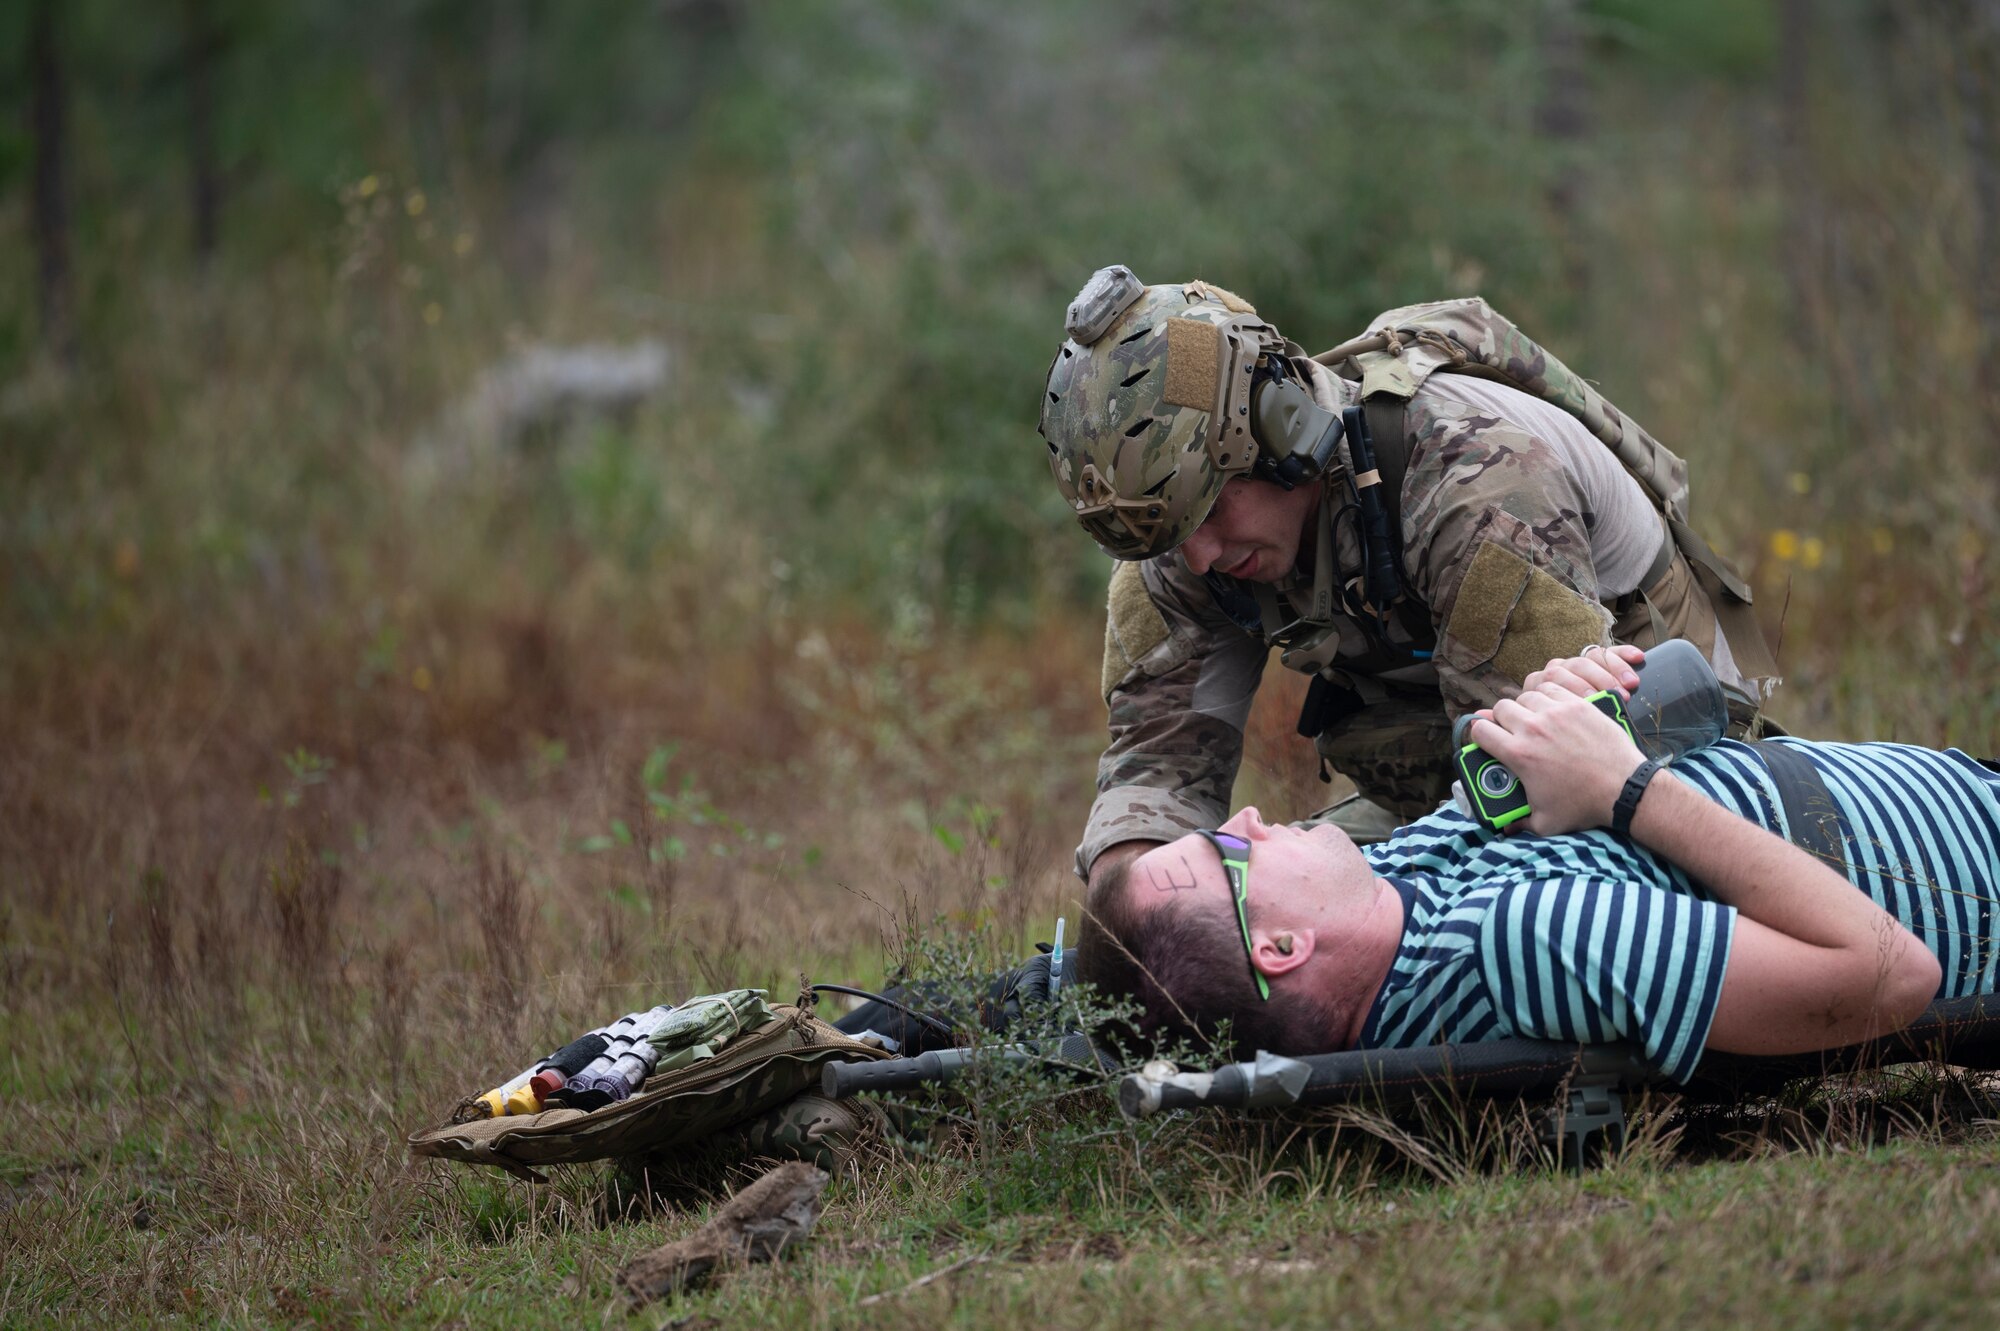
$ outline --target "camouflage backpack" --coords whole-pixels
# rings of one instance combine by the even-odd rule
[[[437,1126],[408,1137],[412,1154],[494,1166],[539,1182],[536,1166],[631,1157],[658,1157],[737,1130],[748,1153],[785,1154],[824,1160],[836,1137],[870,1127],[869,1111],[818,1099],[822,1065],[829,1061],[886,1058],[884,1051],[850,1038],[806,1010],[777,1004],[770,1020],[731,1039],[712,1057],[648,1078],[644,1088],[626,1100],[590,1111],[565,1108]]]
[[[1777,666],[1751,608],[1752,592],[1737,570],[1687,524],[1688,481],[1685,462],[1611,404],[1588,383],[1476,296],[1391,309],[1376,317],[1365,334],[1313,358],[1338,371],[1345,364],[1357,377],[1385,493],[1398,496],[1408,467],[1409,441],[1402,422],[1406,405],[1433,373],[1461,373],[1492,380],[1542,399],[1573,416],[1611,450],[1660,511],[1671,536],[1711,602],[1740,668],[1750,677],[1776,676]]]

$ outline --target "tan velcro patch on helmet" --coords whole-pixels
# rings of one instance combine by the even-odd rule
[[[1140,563],[1126,562],[1118,565],[1109,583],[1106,631],[1100,693],[1108,703],[1111,692],[1143,658],[1168,637],[1168,626],[1145,587]]]
[[[1162,398],[1168,404],[1206,411],[1214,410],[1220,371],[1220,330],[1216,325],[1199,319],[1176,317],[1167,319],[1167,363]]]
[[[1609,614],[1506,545],[1490,540],[1482,541],[1458,590],[1445,630],[1473,660],[1490,660],[1494,668],[1518,683],[1553,659],[1574,655],[1585,646],[1604,641],[1609,625]]]
[[[1186,284],[1186,290],[1221,304],[1233,314],[1255,314],[1255,308],[1247,301],[1233,292],[1202,280],[1197,279]]]

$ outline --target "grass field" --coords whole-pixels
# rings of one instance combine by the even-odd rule
[[[104,394],[58,385],[17,454],[0,784],[0,1089],[12,1127],[0,1143],[0,1323],[513,1325],[528,1315],[638,1324],[1113,1324],[1739,1322],[1912,1325],[1976,1315],[2000,1294],[2000,1156],[1991,1101],[1938,1102],[1930,1087],[1867,1089],[1889,1112],[1753,1116],[1736,1138],[1690,1146],[1664,1116],[1652,1144],[1612,1170],[1574,1180],[1493,1141],[1410,1149],[1363,1125],[1302,1130],[1180,1122],[1158,1141],[1121,1126],[1106,1095],[993,1122],[916,1160],[871,1155],[834,1182],[817,1238],[794,1258],[657,1309],[627,1312],[611,1279],[624,1259],[693,1228],[728,1180],[613,1217],[606,1170],[564,1170],[548,1189],[406,1158],[402,1137],[572,1033],[634,1008],[738,983],[794,994],[800,977],[875,983],[925,938],[964,937],[991,959],[1018,956],[1074,903],[1068,866],[1102,732],[1096,615],[1059,597],[985,627],[822,597],[784,566],[783,538],[698,445],[723,428],[686,402],[577,432],[441,494],[421,481],[423,397],[360,409],[358,453],[342,454],[338,381],[363,372],[305,345],[207,379],[169,347]],[[1800,732],[1997,747],[1991,486],[1972,416],[1910,498],[1831,496],[1784,479],[1815,463],[1710,451],[1703,487],[1785,640],[1779,717]],[[1274,677],[1259,700],[1238,800],[1297,817],[1333,796],[1290,731],[1299,683]],[[305,448],[268,457],[235,442],[304,404]],[[949,1276],[863,1307],[859,1301],[963,1261]],[[1742,383],[1723,409],[1753,415],[1769,405]]]
[[[1668,1116],[1632,1160],[1579,1180],[1555,1175],[1506,1132],[1434,1147],[1384,1140],[1379,1125],[1249,1127],[1182,1121],[1156,1139],[1120,1125],[1107,1095],[983,1122],[919,1160],[872,1154],[834,1182],[816,1239],[791,1259],[657,1309],[626,1311],[611,1277],[626,1258],[694,1228],[729,1178],[614,1215],[608,1170],[566,1169],[548,1189],[406,1158],[402,1138],[566,1036],[628,1010],[738,983],[792,995],[801,977],[874,983],[928,939],[959,938],[991,960],[1018,956],[1075,905],[1068,865],[1102,732],[1096,615],[1057,597],[986,627],[821,597],[784,566],[784,541],[700,446],[720,425],[678,398],[630,423],[589,426],[441,492],[423,487],[423,391],[406,383],[342,462],[337,380],[359,373],[305,341],[294,357],[235,353],[238,373],[206,379],[169,348],[103,395],[58,385],[13,464],[19,483],[0,757],[0,1090],[12,1121],[0,1150],[0,1323],[510,1325],[529,1315],[633,1324],[1159,1324],[1709,1322],[1918,1325],[1991,1307],[2000,1282],[2000,1156],[1992,1103],[1903,1086],[1864,1088],[1886,1111],[1754,1115],[1730,1138],[1691,1145]],[[1704,488],[1785,641],[1779,718],[1801,732],[1997,747],[1991,487],[1970,415],[1912,499],[1823,497],[1766,456],[1710,453]],[[1334,796],[1291,731],[1299,682],[1274,677],[1259,700],[1238,800],[1296,817]],[[307,447],[267,458],[232,437],[304,402]],[[943,1278],[864,1306],[859,1301],[963,1261]],[[1735,386],[1727,411],[1769,410],[1750,385]]]
[[[500,697],[537,699],[536,724],[503,725],[498,701],[447,703],[406,668],[390,686],[344,659],[267,644],[253,671],[189,661],[22,679],[39,726],[18,729],[3,766],[7,866],[0,1086],[12,1123],[0,1153],[0,1323],[511,1325],[530,1315],[637,1325],[962,1325],[1577,1324],[1585,1321],[1909,1325],[1971,1315],[2000,1296],[2000,1144],[1993,1096],[1919,1076],[1844,1088],[1718,1123],[1651,1110],[1628,1159],[1578,1179],[1551,1171],[1518,1116],[1409,1131],[1368,1118],[1121,1125],[1108,1095],[1066,1095],[1022,1113],[960,1105],[958,1130],[921,1155],[872,1150],[834,1180],[816,1238],[790,1258],[643,1311],[627,1310],[611,1278],[627,1258],[692,1229],[740,1174],[712,1171],[628,1210],[607,1166],[561,1169],[548,1187],[405,1156],[401,1137],[568,1034],[635,1007],[741,982],[791,995],[801,977],[869,982],[943,937],[970,958],[1018,955],[1071,901],[1065,859],[1096,745],[1099,705],[1066,682],[1093,672],[1093,627],[899,649],[857,629],[719,648],[702,673],[669,670],[617,643],[511,622],[479,626]],[[1258,710],[1244,796],[1298,814],[1321,795],[1300,745],[1284,743],[1296,690],[1277,680]]]
[[[1433,4],[1394,24],[1274,1],[1256,23],[1197,4],[378,5],[182,5],[225,22],[220,241],[190,256],[181,68],[204,44],[105,0],[79,0],[71,42],[74,356],[52,351],[39,316],[28,130],[0,134],[0,1108],[0,1324],[618,1326],[1987,1325],[2000,1301],[2000,1111],[1991,1088],[1916,1069],[1703,1117],[1655,1104],[1625,1159],[1577,1179],[1551,1170],[1517,1117],[1120,1123],[1108,1094],[968,1101],[926,1153],[867,1152],[833,1180],[816,1237],[788,1259],[640,1312],[617,1297],[620,1263],[693,1228],[742,1173],[698,1170],[634,1208],[608,1168],[561,1169],[547,1187],[408,1157],[403,1138],[569,1036],[630,1010],[736,984],[874,983],[912,959],[1015,960],[1077,906],[1070,866],[1105,728],[1098,681],[1103,575],[1048,482],[1033,407],[1065,302],[1094,266],[1124,260],[1151,282],[1203,276],[1240,291],[1313,350],[1406,301],[1483,293],[1691,462],[1695,524],[1747,572],[1786,674],[1775,717],[1813,738],[1892,738],[2000,755],[2000,411],[1991,302],[1990,89],[1966,74],[1961,7],[1723,3]],[[503,431],[465,406],[492,369],[535,345],[658,345],[665,383],[640,404]],[[1234,798],[1290,818],[1335,798],[1292,730],[1302,682],[1270,672]],[[1544,21],[1586,16],[1583,137],[1543,134]],[[9,17],[0,48],[25,60],[27,24]]]

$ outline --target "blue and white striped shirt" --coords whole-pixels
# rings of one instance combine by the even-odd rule
[[[1678,868],[1606,829],[1548,838],[1496,835],[1448,807],[1413,823],[1365,855],[1404,898],[1403,942],[1363,1028],[1362,1047],[1401,1047],[1516,1037],[1637,1043],[1654,1068],[1684,1083],[1699,1063],[1727,967],[1736,914]],[[1842,817],[1849,877],[1933,950],[1943,965],[1940,999],[2000,990],[2000,775],[1958,753],[1891,744],[1846,745],[1779,739],[1815,765]],[[1670,772],[1718,803],[1783,837],[1788,831],[1773,781],[1752,747],[1727,741],[1677,761]]]

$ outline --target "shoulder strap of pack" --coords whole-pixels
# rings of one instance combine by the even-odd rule
[[[1391,309],[1374,318],[1367,333],[1314,357],[1320,364],[1347,368],[1359,381],[1364,399],[1386,394],[1410,400],[1434,372],[1462,373],[1492,379],[1561,409],[1609,449],[1664,513],[1685,519],[1687,498],[1686,463],[1600,395],[1593,384],[1578,375],[1479,297],[1469,297]]]
[[[1363,400],[1362,407],[1373,447],[1384,494],[1397,514],[1397,520],[1390,523],[1392,542],[1400,573],[1403,537],[1400,515],[1403,488],[1410,460],[1410,444],[1405,426],[1406,400],[1390,394],[1377,394]]]
[[[1409,462],[1409,441],[1402,427],[1406,403],[1432,373],[1468,373],[1497,380],[1562,408],[1609,448],[1652,499],[1711,602],[1740,667],[1751,676],[1776,676],[1776,661],[1751,608],[1752,592],[1746,581],[1685,521],[1686,464],[1564,366],[1478,297],[1391,310],[1376,318],[1369,332],[1312,358],[1332,368],[1351,361],[1360,375],[1379,468],[1390,494],[1399,495]]]
[[[1799,749],[1784,744],[1758,740],[1750,744],[1773,778],[1786,823],[1786,830],[1792,843],[1839,872],[1847,873],[1850,867],[1844,844],[1852,832],[1817,768]]]

